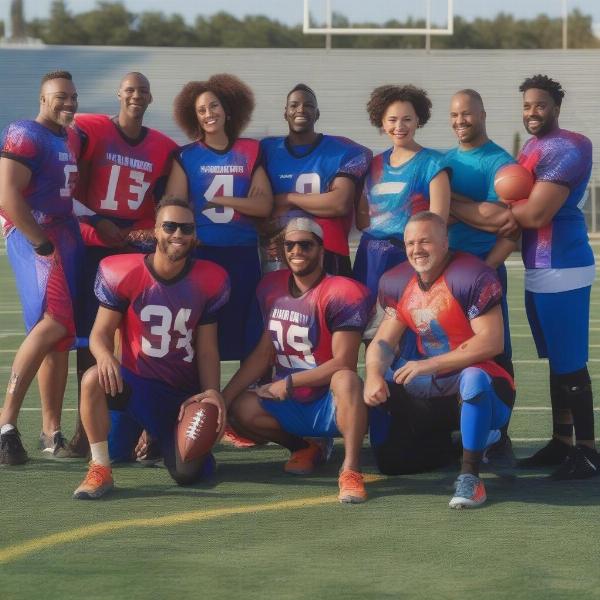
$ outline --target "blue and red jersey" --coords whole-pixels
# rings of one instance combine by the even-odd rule
[[[85,183],[77,188],[77,199],[95,213],[123,225],[139,221],[154,224],[155,206],[164,191],[167,177],[170,171],[172,154],[178,145],[167,136],[156,130],[144,127],[139,138],[135,140],[126,137],[110,116],[96,114],[78,114],[75,118],[77,128],[82,136],[83,146],[81,161],[88,164]]]
[[[337,331],[362,331],[367,323],[372,307],[368,289],[360,283],[345,277],[326,275],[313,287],[297,298],[290,289],[292,275],[288,269],[268,273],[258,286],[257,294],[266,328],[270,331],[275,352],[275,380],[282,379],[291,374],[314,368],[332,359],[332,336]],[[294,399],[301,402],[311,402],[327,392],[328,386],[318,387],[299,387],[294,389]]]
[[[444,156],[440,152],[424,147],[408,161],[397,167],[390,166],[390,157],[393,147],[373,158],[366,180],[365,185],[369,209],[370,225],[365,231],[370,235],[379,239],[390,238],[403,239],[404,229],[409,218],[414,214],[429,209],[430,199],[430,183],[438,174],[446,168]]]
[[[534,175],[536,181],[549,182],[568,187],[569,196],[548,225],[537,229],[523,229],[522,252],[524,264],[527,269],[554,268],[567,268],[589,266],[594,264],[593,252],[589,244],[585,220],[582,210],[586,197],[585,193],[592,169],[592,145],[590,140],[581,134],[561,129],[555,129],[541,138],[533,137],[528,140],[519,154],[518,161]]]
[[[447,353],[455,349],[474,335],[470,321],[484,314],[501,302],[502,288],[496,272],[472,254],[458,252],[453,255],[443,272],[433,284],[426,289],[420,285],[418,275],[407,261],[387,271],[380,280],[379,293],[379,303],[386,312],[416,333],[418,350],[423,356],[431,357]],[[480,367],[490,375],[503,377],[513,382],[507,372],[491,360],[471,366]]]
[[[2,133],[0,156],[19,162],[31,170],[31,179],[23,194],[35,220],[42,227],[57,223],[71,216],[73,212],[73,194],[77,181],[78,174],[77,161],[80,150],[80,138],[72,128],[66,128],[61,133],[57,133],[33,120],[19,120],[8,125]],[[3,228],[6,236],[15,226],[0,212],[5,221]]]
[[[258,141],[244,138],[240,138],[223,151],[214,149],[199,141],[181,147],[175,157],[187,175],[189,196],[194,206],[197,235],[203,244],[213,246],[251,246],[257,244],[258,238],[253,219],[230,207],[221,207],[205,208],[206,203],[219,196],[242,198],[248,197],[254,172],[261,163],[260,145]]]
[[[284,193],[321,194],[329,191],[335,177],[347,177],[361,187],[372,157],[372,151],[346,138],[320,134],[314,143],[308,146],[291,146],[287,137],[269,137],[262,140],[261,145],[265,162],[265,167],[275,195]],[[348,236],[352,223],[352,210],[348,215],[341,217],[312,217],[321,225],[324,235],[324,248],[330,251],[345,256],[349,256]],[[293,216],[298,216],[295,210]]]
[[[120,326],[122,345],[122,365],[141,377],[160,380],[174,387],[194,394],[200,389],[200,385],[195,355],[196,327],[216,321],[218,311],[229,299],[229,279],[224,269],[209,261],[190,259],[183,271],[173,280],[163,280],[154,273],[145,254],[126,254],[108,257],[101,261],[95,284],[96,295],[101,305],[109,309],[121,312],[123,316]]]

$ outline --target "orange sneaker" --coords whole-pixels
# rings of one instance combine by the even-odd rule
[[[323,456],[323,450],[320,444],[312,440],[307,440],[309,445],[305,448],[292,452],[290,459],[286,463],[283,470],[288,473],[300,475],[307,475],[312,473],[317,465],[322,462]]]
[[[223,436],[222,441],[230,444],[237,448],[244,448],[253,447],[257,445],[254,441],[244,437],[239,434],[232,428],[227,424]]]
[[[360,472],[349,469],[345,469],[340,473],[338,482],[340,491],[337,499],[342,503],[361,503],[367,501],[367,493],[365,489],[363,477],[362,473]]]
[[[73,497],[77,499],[95,499],[100,497],[111,491],[114,487],[111,468],[99,464],[92,461],[89,465],[89,470],[84,480],[78,488],[73,492]]]

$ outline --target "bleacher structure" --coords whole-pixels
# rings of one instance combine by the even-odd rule
[[[286,93],[296,82],[305,82],[316,91],[321,112],[319,130],[352,138],[378,152],[387,147],[387,140],[369,123],[365,108],[371,89],[385,83],[412,83],[427,90],[433,103],[433,118],[416,136],[420,144],[440,149],[451,147],[456,142],[448,121],[449,98],[458,89],[469,87],[478,90],[484,98],[489,136],[511,153],[517,133],[522,143],[527,137],[521,119],[521,96],[517,88],[525,77],[538,73],[545,73],[560,81],[567,92],[560,119],[561,127],[585,133],[593,141],[595,174],[590,188],[592,200],[585,205],[591,232],[600,232],[600,147],[600,50],[463,50],[441,51],[404,50],[238,49],[208,48],[138,48],[48,46],[41,48],[0,47],[0,73],[4,86],[4,100],[0,105],[0,126],[18,118],[30,118],[37,114],[39,80],[46,71],[65,68],[72,72],[80,95],[80,111],[115,113],[118,105],[116,91],[120,78],[128,71],[142,71],[151,81],[154,100],[146,119],[149,125],[160,129],[180,142],[186,141],[171,118],[173,98],[186,81],[204,79],[217,72],[230,72],[244,79],[255,90],[256,110],[245,135],[256,138],[286,133],[283,111]]]

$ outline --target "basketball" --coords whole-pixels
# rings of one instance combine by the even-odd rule
[[[508,202],[512,202],[528,198],[533,187],[534,181],[533,174],[520,164],[508,164],[497,171],[494,183],[494,187],[499,198]]]

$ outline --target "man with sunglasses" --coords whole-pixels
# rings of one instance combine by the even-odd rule
[[[81,227],[85,245],[85,265],[83,271],[82,292],[78,309],[78,334],[81,339],[77,352],[77,369],[79,382],[84,372],[95,363],[86,343],[98,309],[98,303],[94,293],[94,280],[100,260],[111,255],[135,251],[150,252],[154,246],[153,232],[155,207],[164,192],[167,176],[171,167],[171,154],[177,146],[175,142],[161,132],[143,125],[144,116],[153,99],[149,81],[142,73],[130,72],[122,78],[116,95],[119,100],[119,113],[113,117],[103,114],[80,114],[75,117],[76,128],[82,139],[82,153],[78,162],[80,175],[76,196],[83,206],[79,207]],[[79,456],[87,455],[89,448],[79,421],[77,430],[70,444],[71,450]],[[115,460],[131,460],[116,448],[119,437],[120,423],[115,412],[110,436],[114,439]]]
[[[17,418],[25,395],[37,372],[42,406],[42,429],[39,445],[46,456],[61,458],[69,456],[61,429],[61,413],[67,375],[68,351],[75,339],[74,306],[82,247],[78,224],[73,215],[73,194],[78,172],[76,161],[79,151],[79,140],[70,126],[78,105],[78,96],[70,72],[58,71],[44,75],[41,85],[39,113],[35,120],[20,120],[9,124],[3,132],[0,143],[0,183],[1,215],[7,251],[21,301],[27,334],[14,359],[0,419],[0,465],[18,465],[26,462],[28,457],[16,428]]]
[[[223,395],[230,408],[230,416],[236,429],[243,435],[258,442],[272,441],[288,449],[292,454],[285,466],[285,471],[293,474],[309,474],[324,457],[321,445],[305,437],[331,438],[344,437],[345,458],[339,475],[340,502],[356,503],[366,501],[366,494],[359,463],[359,455],[367,425],[367,410],[361,399],[361,382],[356,372],[361,335],[370,313],[369,291],[362,285],[346,277],[326,275],[323,267],[324,249],[322,227],[311,219],[304,217],[290,220],[284,232],[283,246],[288,268],[267,274],[259,285],[257,293],[266,326],[258,345],[224,389]],[[271,365],[274,358],[274,381],[252,390],[247,390]]]
[[[87,476],[73,494],[76,499],[95,499],[114,488],[110,464],[108,437],[109,427],[109,409],[121,411],[132,425],[121,429],[121,441],[132,452],[142,428],[156,438],[171,477],[180,485],[191,485],[215,471],[213,455],[183,464],[176,448],[174,432],[182,404],[198,401],[211,402],[219,408],[219,429],[224,427],[225,406],[219,393],[220,375],[216,320],[218,311],[229,299],[229,282],[227,274],[220,266],[208,261],[193,259],[190,255],[196,244],[194,213],[187,201],[167,198],[159,203],[155,223],[156,251],[151,254],[126,254],[109,257],[101,261],[95,287],[100,306],[90,337],[90,348],[97,362],[82,377],[81,417],[90,445],[92,459]],[[114,357],[114,335],[118,328],[122,339],[122,362]]]

